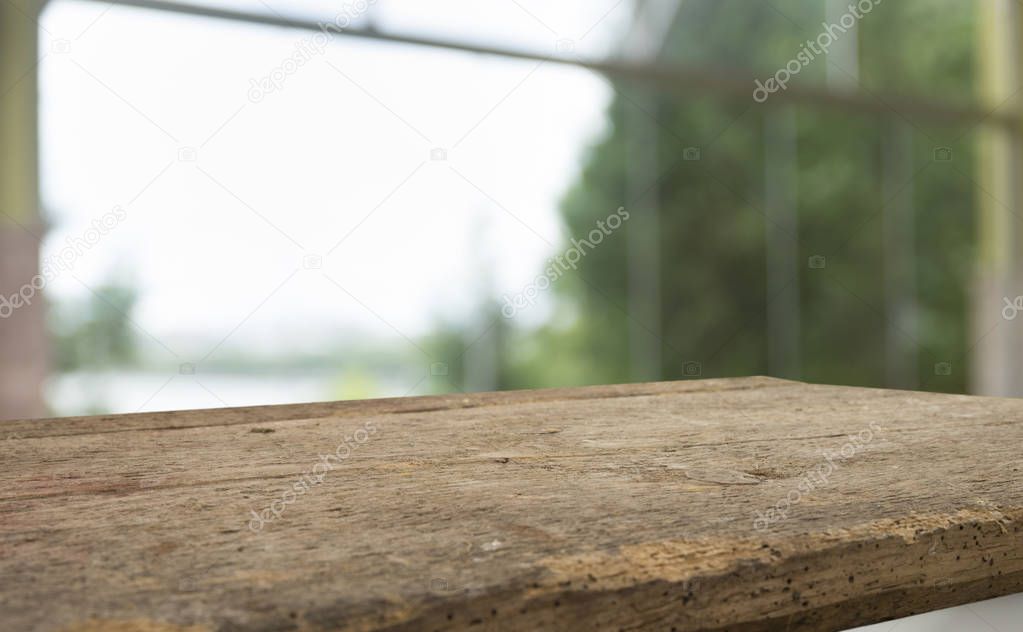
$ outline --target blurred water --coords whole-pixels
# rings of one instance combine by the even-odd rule
[[[207,373],[191,374],[187,372],[129,371],[79,372],[55,375],[47,385],[47,399],[54,415],[61,416],[71,415],[120,413],[292,403],[414,394],[409,392],[413,385],[396,381],[352,384],[349,380],[335,373],[317,372],[273,376],[223,373]]]

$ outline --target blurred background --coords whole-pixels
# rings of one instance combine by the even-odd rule
[[[1,0],[0,28],[0,418],[125,412],[761,374],[825,383],[1023,396],[1023,276],[1020,101],[1023,84],[1022,8],[1013,0],[604,0],[372,1],[194,0],[190,1]]]

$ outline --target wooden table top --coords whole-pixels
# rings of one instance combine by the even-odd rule
[[[836,630],[1023,590],[1023,400],[824,386],[757,377],[514,392],[7,422],[0,422],[0,629],[93,631],[554,629],[559,630]]]

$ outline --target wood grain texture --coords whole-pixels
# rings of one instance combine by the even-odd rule
[[[764,377],[0,423],[0,630],[169,632],[323,630],[836,630],[1023,590],[1023,401],[813,385]]]

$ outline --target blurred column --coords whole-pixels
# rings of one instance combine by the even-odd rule
[[[636,381],[651,381],[661,379],[660,226],[658,204],[659,198],[656,180],[659,174],[658,162],[657,123],[653,118],[657,113],[656,97],[641,88],[629,98],[634,102],[626,105],[626,199],[624,204],[631,215],[626,231],[628,259],[628,326],[631,378]],[[679,363],[686,359],[678,358]]]
[[[0,294],[7,299],[33,280],[39,269],[39,237],[42,233],[38,210],[37,91],[38,27],[35,21],[41,5],[34,0],[4,0],[0,5],[0,147],[3,157],[0,161]],[[46,415],[41,389],[45,377],[47,349],[43,306],[40,295],[37,291],[30,304],[15,308],[0,299],[0,419],[33,417]]]
[[[500,390],[500,359],[501,344],[505,327],[505,319],[501,316],[499,304],[487,302],[481,312],[481,321],[488,318],[492,319],[490,324],[479,322],[476,327],[469,328],[464,339],[467,349],[464,358],[463,389],[467,392],[484,392]]]
[[[978,142],[976,203],[977,207],[977,252],[971,324],[968,340],[974,345],[968,350],[971,369],[971,392],[984,395],[1023,396],[1023,333],[1023,313],[1010,320],[1003,315],[1006,300],[1014,304],[1016,296],[1023,296],[1023,253],[1021,224],[1013,215],[1023,215],[1023,161],[1021,157],[1023,130],[984,126],[977,129]],[[982,102],[986,108],[1023,113],[1020,91],[1023,87],[1023,52],[1020,44],[1023,33],[1023,12],[1016,0],[990,0],[977,3],[979,83]]]
[[[471,265],[476,272],[475,285],[473,295],[481,298],[474,310],[476,322],[466,328],[465,340],[466,348],[463,365],[462,388],[468,392],[479,392],[494,391],[501,388],[500,375],[502,343],[506,320],[502,314],[499,302],[492,298],[496,286],[495,269],[496,264],[491,255],[492,249],[490,212],[482,206],[475,215],[470,233],[471,255]]]
[[[826,81],[829,88],[844,91],[850,91],[854,92],[859,90],[858,39],[858,21],[844,33],[840,33],[829,49],[825,62],[826,66]],[[842,17],[850,12],[849,8],[850,0],[826,0],[825,15],[828,24],[844,28]]]
[[[885,340],[886,366],[886,387],[912,389],[918,387],[918,346],[915,233],[912,183],[905,185],[913,176],[912,151],[912,133],[907,123],[892,119],[886,122],[887,128],[882,140],[882,152],[883,248],[884,258],[883,262],[886,324]]]
[[[623,85],[623,89],[629,90],[624,121],[626,141],[626,199],[623,204],[631,214],[626,231],[628,278],[628,334],[631,379],[638,381],[660,380],[663,376],[662,331],[660,201],[657,179],[660,175],[658,136],[663,133],[658,122],[658,93],[638,82]],[[655,63],[661,58],[683,3],[672,0],[635,0],[633,20],[621,42],[620,55],[624,61],[639,64]],[[670,362],[676,366],[676,374],[680,373],[682,363],[700,358],[671,358]]]
[[[790,107],[777,107],[767,111],[765,117],[765,234],[767,306],[766,304],[768,375],[797,379],[801,376],[800,347],[801,317],[800,300],[800,254],[798,238],[798,176],[796,111]]]

